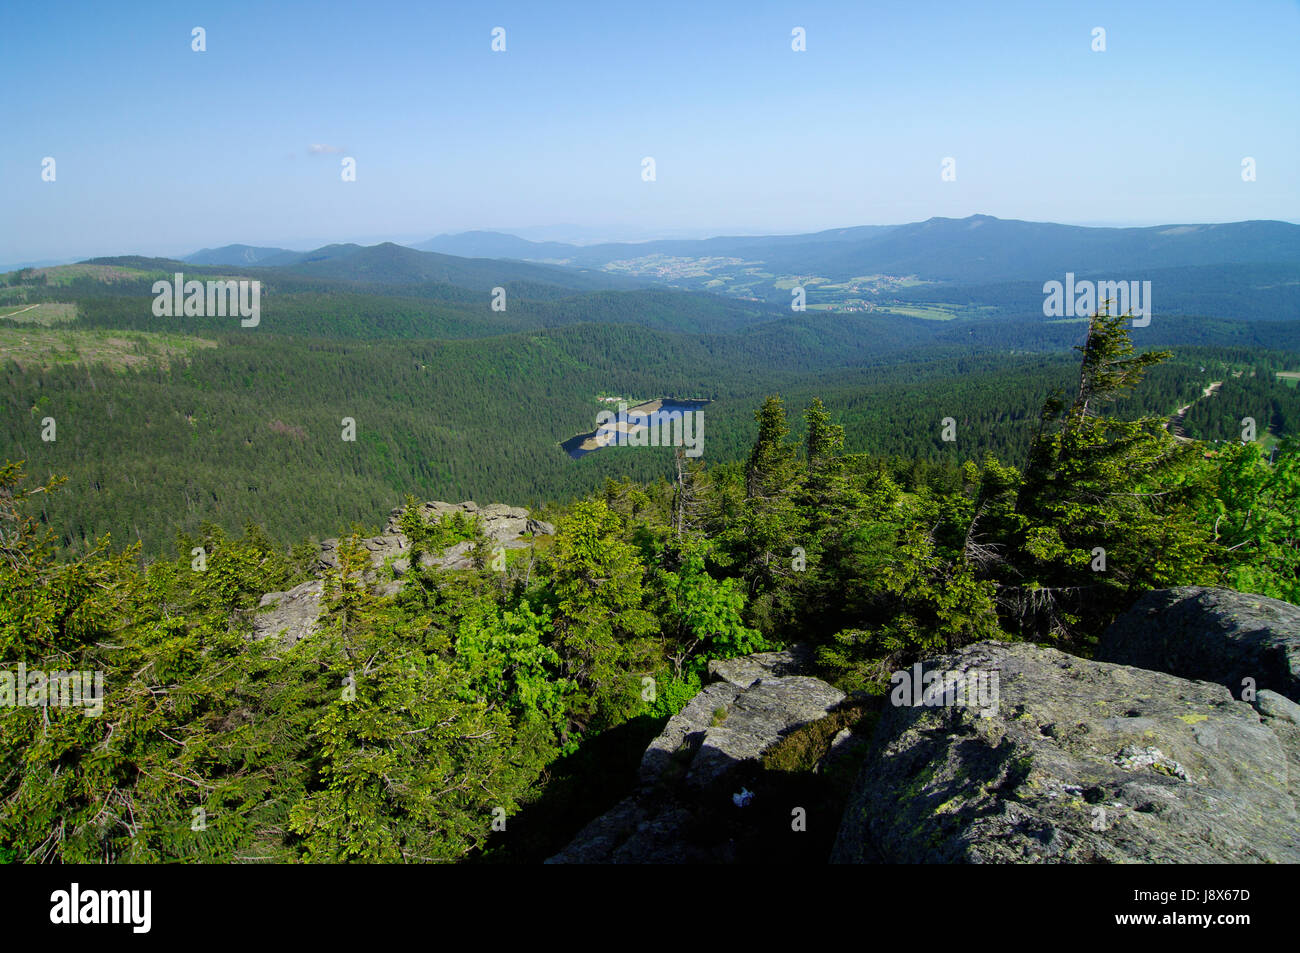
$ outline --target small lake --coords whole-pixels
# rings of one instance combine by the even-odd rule
[[[700,410],[712,401],[705,399],[675,398],[659,398],[627,407],[627,417],[631,420],[634,415],[655,414],[661,422],[679,419],[684,412]],[[574,460],[611,445],[617,434],[617,424],[611,426],[603,425],[588,432],[575,435],[559,445]],[[620,410],[620,403],[611,403],[601,408],[617,415]],[[644,424],[630,425],[630,429],[644,428]]]

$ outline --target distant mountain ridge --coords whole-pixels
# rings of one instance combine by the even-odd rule
[[[350,284],[353,291],[468,303],[498,287],[508,288],[511,300],[555,301],[566,296],[652,289],[698,292],[750,306],[789,309],[793,289],[804,288],[807,308],[839,312],[896,310],[928,319],[1040,314],[1043,284],[1070,274],[1091,280],[1153,281],[1157,306],[1163,313],[1286,321],[1300,315],[1300,225],[1264,220],[1217,224],[1180,224],[1140,227],[1087,227],[973,216],[961,219],[937,217],[907,225],[845,227],[807,234],[676,239],[581,246],[560,242],[536,242],[504,233],[476,231],[440,236],[415,247],[388,242],[367,246],[341,242],[306,251],[238,244],[198,251],[183,262],[126,256],[90,260],[94,263],[168,272],[185,267],[258,275],[285,290],[329,292]],[[579,316],[572,308],[594,308],[593,314],[625,310],[625,303],[603,300],[566,305],[566,322]],[[656,302],[656,321],[677,325]]]
[[[242,244],[234,244],[215,248],[205,248],[179,260],[200,265],[265,265],[270,260],[278,257],[295,255],[299,253],[283,248],[253,246]]]
[[[392,285],[447,284],[475,290],[486,290],[512,282],[526,282],[536,285],[549,285],[574,291],[627,290],[646,286],[647,282],[593,270],[557,267],[520,261],[447,255],[387,242],[370,246],[346,243],[328,245],[305,252],[237,244],[205,250],[183,258],[184,263],[198,266],[272,268],[300,276]],[[122,258],[95,261],[126,261]]]
[[[520,258],[526,260],[564,260],[588,266],[599,266],[611,261],[653,254],[683,256],[752,254],[770,248],[804,244],[827,244],[860,240],[885,233],[901,226],[856,226],[803,234],[760,236],[721,236],[702,239],[663,239],[638,242],[612,242],[584,245],[555,242],[533,242],[507,233],[480,231],[441,235],[412,247],[449,254]]]
[[[577,246],[554,242],[537,243],[501,233],[473,232],[439,236],[415,247],[446,253],[556,261],[596,269],[614,262],[654,255],[677,257],[735,257],[764,264],[771,271],[786,274],[812,274],[836,280],[871,274],[910,275],[937,281],[1045,280],[1068,271],[1132,270],[1209,265],[1294,262],[1300,265],[1300,225],[1264,220],[1217,224],[1182,224],[1120,228],[1076,226],[1000,219],[984,214],[958,219],[937,217],[921,222],[892,226],[859,226],[799,235],[725,237]]]
[[[365,280],[388,274],[388,279],[459,282],[447,276],[482,269],[445,260],[511,260],[547,270],[525,272],[529,280],[556,281],[556,266],[591,271],[589,287],[616,287],[602,282],[597,273],[613,264],[656,256],[671,258],[735,258],[764,265],[770,272],[842,280],[865,275],[914,275],[923,280],[950,282],[1044,281],[1069,271],[1098,273],[1212,265],[1300,263],[1300,226],[1270,219],[1217,224],[1179,224],[1120,228],[1064,225],[975,215],[960,219],[936,217],[910,224],[837,228],[812,233],[768,236],[735,236],[579,245],[553,241],[537,242],[506,233],[480,230],[441,235],[411,246],[387,242],[372,246],[336,244],[304,252],[244,245],[202,250],[183,259],[193,264],[283,267],[307,274]],[[417,253],[440,257],[418,258]]]

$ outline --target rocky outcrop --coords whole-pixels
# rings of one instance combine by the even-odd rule
[[[1300,810],[1300,705],[1268,689],[1258,692],[1252,704],[1264,723],[1281,741],[1288,763],[1288,782],[1290,794]]]
[[[319,580],[309,580],[285,592],[266,593],[261,599],[253,620],[253,638],[258,639],[277,637],[290,646],[313,632],[318,618],[323,585]]]
[[[477,518],[479,527],[490,545],[511,549],[527,548],[531,537],[555,534],[553,524],[531,518],[528,509],[496,503],[481,507],[471,500],[456,504],[439,501],[429,501],[419,505],[419,513],[426,522],[433,523],[457,512]],[[405,507],[395,507],[390,513],[383,534],[361,540],[361,545],[369,551],[372,570],[378,570],[388,564],[399,577],[409,570],[409,560],[402,555],[410,548],[410,540],[400,531],[400,519]],[[450,570],[473,568],[472,542],[461,542],[449,547],[440,555],[422,554],[421,566]],[[321,571],[338,566],[338,538],[332,538],[322,541],[318,567]]]
[[[496,503],[480,506],[471,500],[456,504],[439,501],[430,501],[418,505],[420,513],[425,522],[436,522],[449,515],[460,512],[477,517],[486,536],[490,539],[508,544],[515,544],[523,534],[554,535],[554,527],[549,523],[533,519],[525,508]],[[399,534],[399,520],[405,508],[399,506],[391,510],[385,530],[387,534]]]
[[[670,720],[644,753],[638,774],[639,790],[582,829],[570,844],[547,863],[662,863],[727,862],[735,860],[735,840],[726,836],[726,815],[746,809],[748,785],[762,789],[752,780],[762,756],[793,730],[827,715],[844,699],[843,693],[818,679],[799,675],[767,676],[742,685],[723,680],[708,686]],[[751,657],[723,670],[743,683],[749,680],[735,673],[767,669],[787,670],[787,660]]]
[[[916,691],[885,705],[872,732],[839,731],[804,780],[831,789],[836,762],[842,779],[857,776],[845,808],[844,788],[820,805],[841,821],[829,858],[836,862],[1096,863],[1300,863],[1300,700],[1295,697],[1300,609],[1274,600],[1222,590],[1192,588],[1149,593],[1104,636],[1101,651],[1110,661],[1085,659],[1026,643],[980,643],[908,671]],[[740,847],[749,830],[779,831],[789,804],[807,804],[811,788],[772,789],[765,766],[787,764],[792,751],[818,752],[809,739],[820,732],[823,741],[846,720],[850,709],[833,687],[805,675],[808,652],[798,649],[710,663],[711,683],[668,723],[642,756],[637,791],[588,825],[551,862],[731,862],[754,858]],[[811,725],[792,746],[772,750],[794,730]],[[780,810],[765,818],[755,813],[767,800]],[[1257,689],[1240,699],[1243,678],[1253,678]]]
[[[997,705],[980,708],[940,704],[886,705],[842,822],[831,859],[838,862],[1133,862],[1137,863],[1300,862],[1294,711],[1280,695],[1260,692],[1256,707],[1234,699],[1223,686],[1129,666],[1086,660],[1030,644],[982,643],[925,663],[922,670],[954,673],[958,681],[997,672]]]
[[[253,638],[279,637],[289,646],[315,631],[324,584],[319,580],[310,580],[286,592],[266,593],[253,616]],[[499,545],[507,549],[527,548],[535,536],[554,534],[554,527],[549,523],[533,519],[526,509],[493,503],[483,507],[471,501],[455,504],[437,501],[420,504],[420,512],[426,522],[436,522],[449,514],[458,512],[475,516],[490,545]],[[409,570],[410,540],[400,530],[398,522],[404,508],[398,507],[391,511],[383,533],[362,540],[361,544],[370,554],[367,579],[381,595],[391,596],[401,589],[401,579]],[[440,555],[421,554],[420,565],[445,570],[474,569],[474,542],[464,541],[447,547]],[[338,538],[322,541],[316,569],[321,572],[338,566]],[[386,576],[385,567],[391,568],[391,579]]]
[[[1255,689],[1269,689],[1300,702],[1300,607],[1271,598],[1215,588],[1186,587],[1148,592],[1104,633],[1097,654],[1098,659],[1222,684],[1240,699],[1247,680],[1252,678]]]
[[[725,781],[732,768],[746,761],[756,761],[792,729],[827,715],[845,696],[841,691],[818,679],[799,675],[764,679],[744,688],[722,681],[706,688],[669,722],[644,753],[638,775],[643,786],[658,782],[675,758],[679,758],[684,785],[696,789],[709,789]]]

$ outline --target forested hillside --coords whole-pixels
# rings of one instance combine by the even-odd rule
[[[274,919],[299,943],[430,919],[432,890],[389,864],[448,864],[441,877],[485,881],[527,865],[564,911],[562,865],[927,865],[927,874],[868,891],[873,923],[984,922],[995,909],[1021,938],[1148,925],[1226,927],[1243,942],[1287,892],[1270,865],[1300,863],[1300,64],[1300,5],[1261,0],[1220,9],[1165,0],[1083,11],[1073,4],[662,4],[234,3],[4,5],[0,70],[12,95],[0,164],[0,866],[4,926],[191,943],[203,913],[238,909],[238,942]],[[1173,885],[1141,867],[1270,864],[1258,877]],[[971,863],[986,875],[936,892],[929,870]],[[458,898],[450,923],[484,919]],[[479,890],[489,924],[502,893]],[[326,876],[334,910],[314,912]],[[644,896],[621,891],[634,922]]]
[[[1181,442],[1139,407],[1182,399],[1199,380],[1161,352],[1133,350],[1122,318],[1093,319],[1078,361],[1018,367],[1015,378],[1040,391],[1003,460],[972,443],[949,448],[955,468],[932,485],[845,444],[853,410],[816,398],[789,404],[774,394],[754,402],[745,450],[735,461],[671,459],[671,480],[608,480],[590,495],[552,508],[557,532],[499,566],[444,572],[413,559],[400,587],[387,596],[365,580],[368,556],[354,533],[324,576],[322,623],[297,644],[248,640],[259,597],[316,573],[317,548],[249,526],[237,535],[210,523],[175,539],[175,557],[114,544],[63,557],[49,512],[66,488],[15,462],[0,469],[0,661],[105,672],[106,717],[57,708],[0,708],[0,859],[20,861],[433,861],[543,858],[620,792],[629,752],[695,693],[708,662],[798,640],[810,644],[822,675],[868,699],[882,692],[893,669],[979,639],[1032,639],[1086,654],[1103,626],[1147,589],[1203,582],[1300,601],[1300,442],[1285,439],[1270,462],[1257,444]],[[104,371],[93,387],[106,407],[94,429],[135,413],[134,430],[166,429],[184,394],[216,393],[256,367],[250,352],[219,345],[222,388],[195,361],[178,374],[188,393],[156,370],[137,376],[155,390],[109,389]],[[196,471],[216,464],[200,448],[222,435],[224,457],[243,439],[266,453],[270,438],[244,419],[251,406],[222,405],[226,416],[194,421]],[[323,373],[327,356],[354,381],[386,363],[354,363],[378,346],[303,342],[290,359]],[[1011,376],[995,377],[975,364],[952,390],[954,418],[975,412],[995,389],[1006,407]],[[437,552],[457,537],[409,505],[400,522],[416,550]],[[881,400],[901,413],[928,372],[915,365]],[[311,507],[335,507],[340,489],[281,481]],[[258,370],[271,398],[294,387],[284,363]],[[266,430],[308,458],[328,443],[283,430]],[[534,815],[514,840],[492,839],[497,819]],[[505,387],[535,367],[506,365],[482,387]],[[566,360],[560,344],[546,338],[521,358]],[[420,371],[413,359],[401,370],[410,393]],[[139,483],[167,477],[141,470]],[[482,456],[509,460],[498,446]]]
[[[880,458],[910,487],[926,483],[954,487],[961,462],[990,452],[1013,463],[1025,460],[1042,394],[1067,385],[1086,321],[1046,321],[1039,317],[934,321],[893,314],[796,313],[709,295],[659,290],[587,292],[558,284],[506,283],[506,310],[492,310],[489,294],[459,285],[373,283],[252,268],[237,273],[266,276],[260,323],[246,330],[229,317],[155,316],[149,287],[182,266],[200,278],[229,277],[226,269],[128,257],[10,275],[0,291],[0,371],[4,376],[0,439],[9,459],[24,459],[32,475],[68,477],[64,492],[43,502],[43,513],[66,548],[84,552],[104,533],[160,553],[176,535],[210,520],[235,533],[250,519],[281,539],[327,536],[355,522],[373,526],[408,491],[430,498],[483,498],[546,505],[589,491],[611,476],[650,481],[673,473],[670,450],[623,448],[572,461],[559,444],[593,427],[599,395],[707,397],[705,456],[714,463],[743,459],[755,435],[750,409],[778,390],[800,406],[821,395],[845,430],[847,450]],[[1188,436],[1222,439],[1252,407],[1261,441],[1292,433],[1296,393],[1264,379],[1300,366],[1300,322],[1168,317],[1135,332],[1144,348],[1174,346],[1174,354],[1123,407],[1126,413],[1170,416],[1191,404],[1180,426]],[[1228,385],[1219,402],[1200,400],[1204,387],[1247,369],[1258,377],[1255,391]],[[942,435],[947,418],[954,422],[953,440]],[[350,419],[356,439],[343,439]]]
[[[1276,221],[1121,228],[1078,227],[975,215],[962,219],[937,218],[895,226],[861,226],[801,235],[735,237],[579,246],[553,242],[533,243],[512,236],[479,232],[442,236],[418,247],[454,254],[555,262],[686,288],[788,306],[794,286],[806,288],[810,306],[847,312],[921,300],[1001,315],[1029,315],[1041,309],[1043,282],[1073,272],[1081,279],[1131,279],[1140,273],[1155,288],[1161,314],[1207,314],[1266,320],[1293,318],[1300,310],[1300,285],[1294,280],[1300,260],[1300,226]]]

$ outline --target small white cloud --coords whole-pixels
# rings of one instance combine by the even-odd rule
[[[343,148],[337,146],[324,144],[313,144],[308,147],[308,152],[315,155],[332,154],[339,154],[345,151]]]

